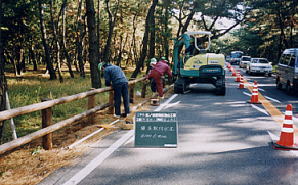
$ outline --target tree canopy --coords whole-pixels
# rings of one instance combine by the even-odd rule
[[[213,48],[219,48],[228,53],[229,50],[241,49],[246,53],[253,56],[267,57],[275,62],[285,48],[297,47],[297,1],[287,0],[245,0],[241,1],[231,0],[146,0],[142,1],[128,0],[78,0],[74,1],[60,0],[1,0],[3,10],[1,24],[2,35],[1,42],[3,46],[2,61],[1,65],[7,64],[4,70],[12,71],[17,75],[21,75],[32,66],[32,70],[42,70],[49,75],[49,79],[56,79],[56,73],[60,82],[64,82],[61,74],[66,72],[75,79],[74,70],[84,79],[86,68],[91,71],[92,87],[100,87],[99,75],[96,66],[98,62],[111,62],[125,68],[130,66],[135,69],[132,77],[137,76],[151,57],[157,57],[165,56],[171,59],[172,39],[189,30],[203,30],[212,32]],[[60,66],[67,66],[66,71]]]

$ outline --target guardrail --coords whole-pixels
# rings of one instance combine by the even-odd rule
[[[41,111],[42,129],[27,135],[11,141],[0,145],[0,154],[2,154],[13,149],[28,143],[43,136],[42,141],[43,148],[47,150],[52,149],[52,133],[57,130],[70,125],[86,117],[90,123],[94,123],[95,117],[96,112],[105,108],[109,107],[109,113],[114,113],[114,108],[113,104],[114,94],[111,87],[104,87],[106,88],[92,89],[88,91],[73,95],[51,100],[47,99],[43,99],[42,102],[29,105],[8,110],[2,111],[0,113],[0,121],[8,120],[19,115],[25,114],[37,111]],[[88,110],[74,116],[68,119],[52,124],[52,107],[56,105],[63,104],[88,97]],[[95,102],[95,95],[105,92],[110,92],[109,99],[109,103],[97,106]],[[134,87],[136,83],[140,82],[145,80],[145,76],[141,78],[129,81],[130,95],[130,102],[134,102]],[[142,88],[141,97],[145,99],[146,89],[146,83],[144,83]]]

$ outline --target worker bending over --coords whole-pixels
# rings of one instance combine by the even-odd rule
[[[169,66],[166,62],[160,61],[153,66],[153,68],[146,77],[146,79],[148,79],[153,78],[156,84],[158,94],[160,98],[163,98],[163,89],[162,78],[166,73],[170,79],[171,77],[172,79],[172,74]]]
[[[103,63],[105,64],[100,63],[99,66],[101,65],[101,71],[103,71],[103,75],[105,80],[105,85],[108,86],[112,86],[114,91],[114,102],[115,112],[114,117],[118,118],[122,117],[126,117],[130,113],[129,104],[128,85],[128,81],[121,68],[118,66],[107,63]],[[123,99],[124,109],[125,113],[121,114],[121,95]]]

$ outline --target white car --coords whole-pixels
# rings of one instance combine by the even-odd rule
[[[250,63],[247,66],[246,74],[247,73],[251,75],[252,74],[267,74],[269,76],[273,75],[272,74],[272,66],[270,62],[265,58],[252,58]]]
[[[241,60],[239,64],[240,67],[242,68],[246,68],[247,64],[251,61],[251,57],[249,56],[243,56],[242,55]]]

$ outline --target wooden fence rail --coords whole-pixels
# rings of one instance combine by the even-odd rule
[[[110,87],[106,87],[104,88],[96,89],[81,93],[69,96],[56,99],[42,102],[29,105],[21,107],[3,111],[0,112],[0,121],[6,120],[17,116],[20,115],[36,111],[44,109],[55,106],[56,105],[65,103],[72,102],[72,101],[82,99],[88,96],[98,94],[104,92],[110,91],[113,89]],[[129,80],[129,85],[132,85],[136,83],[144,80],[146,78],[143,78],[145,77],[130,81]]]
[[[104,87],[106,88],[95,89],[85,92],[69,96],[51,100],[49,100],[21,107],[3,111],[0,112],[0,121],[6,120],[20,115],[32,112],[42,110],[42,121],[45,127],[35,132],[19,138],[1,145],[0,146],[0,155],[15,148],[28,143],[36,139],[44,136],[43,141],[43,147],[46,149],[51,149],[52,145],[51,136],[47,135],[55,131],[72,124],[86,117],[93,122],[94,118],[94,113],[105,108],[110,107],[110,111],[113,111],[113,95],[111,87]],[[51,108],[56,105],[70,102],[81,99],[85,98],[88,97],[88,110],[76,115],[71,118],[56,123],[52,125],[51,121],[52,117]],[[109,92],[107,91],[111,91],[109,101],[109,103],[98,106],[95,106],[95,100],[94,95],[104,92]],[[133,86],[138,82],[144,81],[145,77],[129,81],[129,86]],[[129,90],[133,93],[135,90]],[[142,98],[144,95],[142,91]]]

